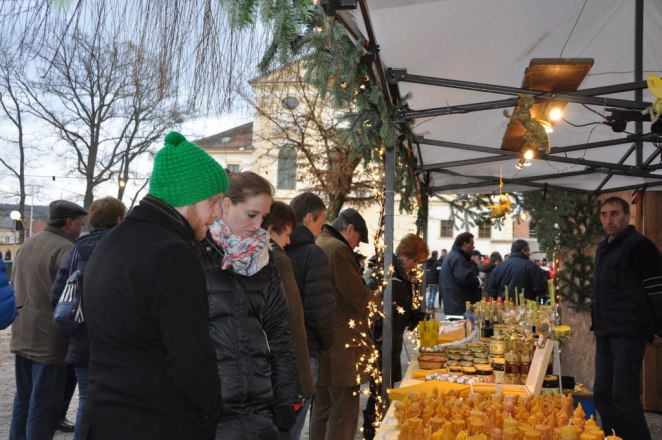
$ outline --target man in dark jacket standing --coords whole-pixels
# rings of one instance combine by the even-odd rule
[[[20,309],[12,328],[11,350],[15,355],[16,390],[9,439],[37,438],[42,439],[51,438],[56,428],[64,396],[66,368],[65,358],[69,341],[57,330],[52,321],[52,309],[49,297],[50,289],[61,263],[65,258],[82,230],[86,210],[77,204],[63,200],[56,200],[49,205],[49,225],[41,232],[27,239],[15,257],[12,279],[16,295],[16,304]]]
[[[510,258],[496,267],[489,278],[488,292],[490,296],[494,298],[498,297],[505,298],[505,293],[504,286],[508,286],[509,297],[513,297],[516,293],[520,294],[523,293],[526,299],[535,300],[537,296],[543,295],[548,292],[545,275],[541,269],[530,259],[530,248],[528,242],[519,238],[512,243],[511,248]]]
[[[426,307],[430,309],[434,308],[435,299],[439,288],[439,276],[441,263],[438,259],[438,253],[435,249],[431,254],[430,258],[425,261],[425,270],[426,284],[429,289],[426,301]]]
[[[440,276],[440,282],[444,311],[444,315],[463,315],[466,308],[465,302],[469,301],[473,303],[481,300],[480,283],[477,267],[469,261],[471,254],[474,249],[474,235],[468,232],[463,232],[456,237],[452,248],[442,265]]]
[[[315,237],[320,234],[326,211],[325,203],[316,195],[310,192],[305,192],[292,199],[290,206],[294,212],[297,224],[290,236],[290,243],[285,249],[291,261],[295,279],[302,300],[310,360],[314,381],[317,382],[319,358],[321,351],[329,349],[334,341],[333,323],[336,306],[329,273],[327,258],[325,254],[315,243]],[[291,440],[298,440],[311,402],[308,399],[299,413],[295,424],[291,431]]]
[[[610,197],[603,201],[600,208],[600,219],[607,236],[599,245],[596,252],[593,281],[592,308],[592,329],[596,336],[596,346],[594,396],[596,407],[600,414],[605,432],[614,431],[625,440],[645,440],[651,438],[643,412],[639,394],[640,384],[640,373],[646,345],[649,341],[658,346],[662,345],[662,255],[653,242],[639,233],[630,224],[629,203],[618,197]]]
[[[165,146],[157,154],[150,180],[149,194],[133,209],[122,223],[106,234],[96,248],[86,267],[83,294],[84,315],[88,326],[90,345],[89,393],[84,410],[81,437],[85,439],[213,439],[221,408],[220,380],[216,368],[215,354],[209,338],[207,293],[204,274],[197,257],[199,241],[203,240],[218,211],[221,194],[227,190],[227,177],[220,165],[203,150],[175,131],[165,137]]]

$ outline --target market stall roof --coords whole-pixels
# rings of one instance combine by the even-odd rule
[[[414,131],[423,138],[415,153],[422,178],[431,190],[440,193],[498,193],[499,175],[503,174],[504,192],[546,188],[598,193],[646,187],[651,190],[662,189],[662,136],[651,132],[651,120],[627,123],[624,131],[606,118],[632,120],[655,99],[647,88],[645,78],[648,73],[662,74],[662,2],[637,0],[499,0],[358,0],[358,9],[338,11],[338,16],[355,37],[369,39],[379,47],[378,58],[384,88],[401,97],[411,94],[408,111],[397,117],[413,121]],[[564,119],[555,123],[549,154],[540,151],[529,167],[516,168],[522,153],[507,146],[504,137],[509,121],[504,115],[504,109],[512,113],[519,93],[529,93],[539,103],[560,102],[565,104]],[[525,74],[535,59],[557,59],[561,64],[576,59],[593,60],[578,88],[560,84],[554,92],[538,84],[528,84]]]

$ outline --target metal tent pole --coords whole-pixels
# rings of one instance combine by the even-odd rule
[[[392,387],[392,368],[392,345],[393,331],[392,310],[391,306],[392,302],[392,284],[390,271],[393,261],[394,201],[395,161],[395,148],[388,148],[385,153],[385,200],[384,223],[384,276],[387,281],[385,288],[383,297],[384,309],[383,335],[382,348],[382,382],[381,393],[384,402],[388,402],[388,398],[387,389]]]
[[[643,78],[643,29],[644,7],[644,0],[637,0],[635,7],[635,53],[634,66],[635,72],[634,76],[635,81],[641,81]],[[637,137],[635,144],[635,150],[636,166],[641,168],[643,160],[643,143],[639,136],[643,133],[643,120],[635,121],[635,134]],[[635,101],[643,102],[643,89],[635,89]]]

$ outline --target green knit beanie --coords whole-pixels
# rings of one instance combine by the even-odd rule
[[[228,177],[219,163],[200,147],[186,140],[182,134],[172,131],[165,137],[164,146],[156,155],[150,181],[149,194],[174,207],[180,207],[196,203],[226,191],[228,186]]]

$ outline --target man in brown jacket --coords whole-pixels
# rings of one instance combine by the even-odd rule
[[[359,384],[367,381],[367,377],[359,363],[360,356],[366,353],[365,347],[371,345],[367,321],[368,313],[367,304],[375,299],[374,294],[364,283],[359,271],[359,264],[352,251],[362,242],[368,243],[368,233],[365,219],[355,210],[350,208],[341,212],[337,219],[332,222],[332,226],[324,225],[316,243],[326,254],[337,307],[334,322],[335,339],[330,349],[322,352],[319,364],[319,372],[313,408],[310,435],[311,440],[351,440],[355,438],[358,423],[359,407]]]
[[[51,286],[62,262],[82,230],[84,217],[88,212],[79,205],[63,200],[56,200],[49,205],[49,225],[41,232],[27,239],[16,255],[13,276],[18,314],[12,328],[11,350],[15,355],[16,390],[9,439],[40,438],[52,438],[58,419],[63,400],[66,370],[65,359],[69,341],[52,324],[52,308],[49,298]]]

